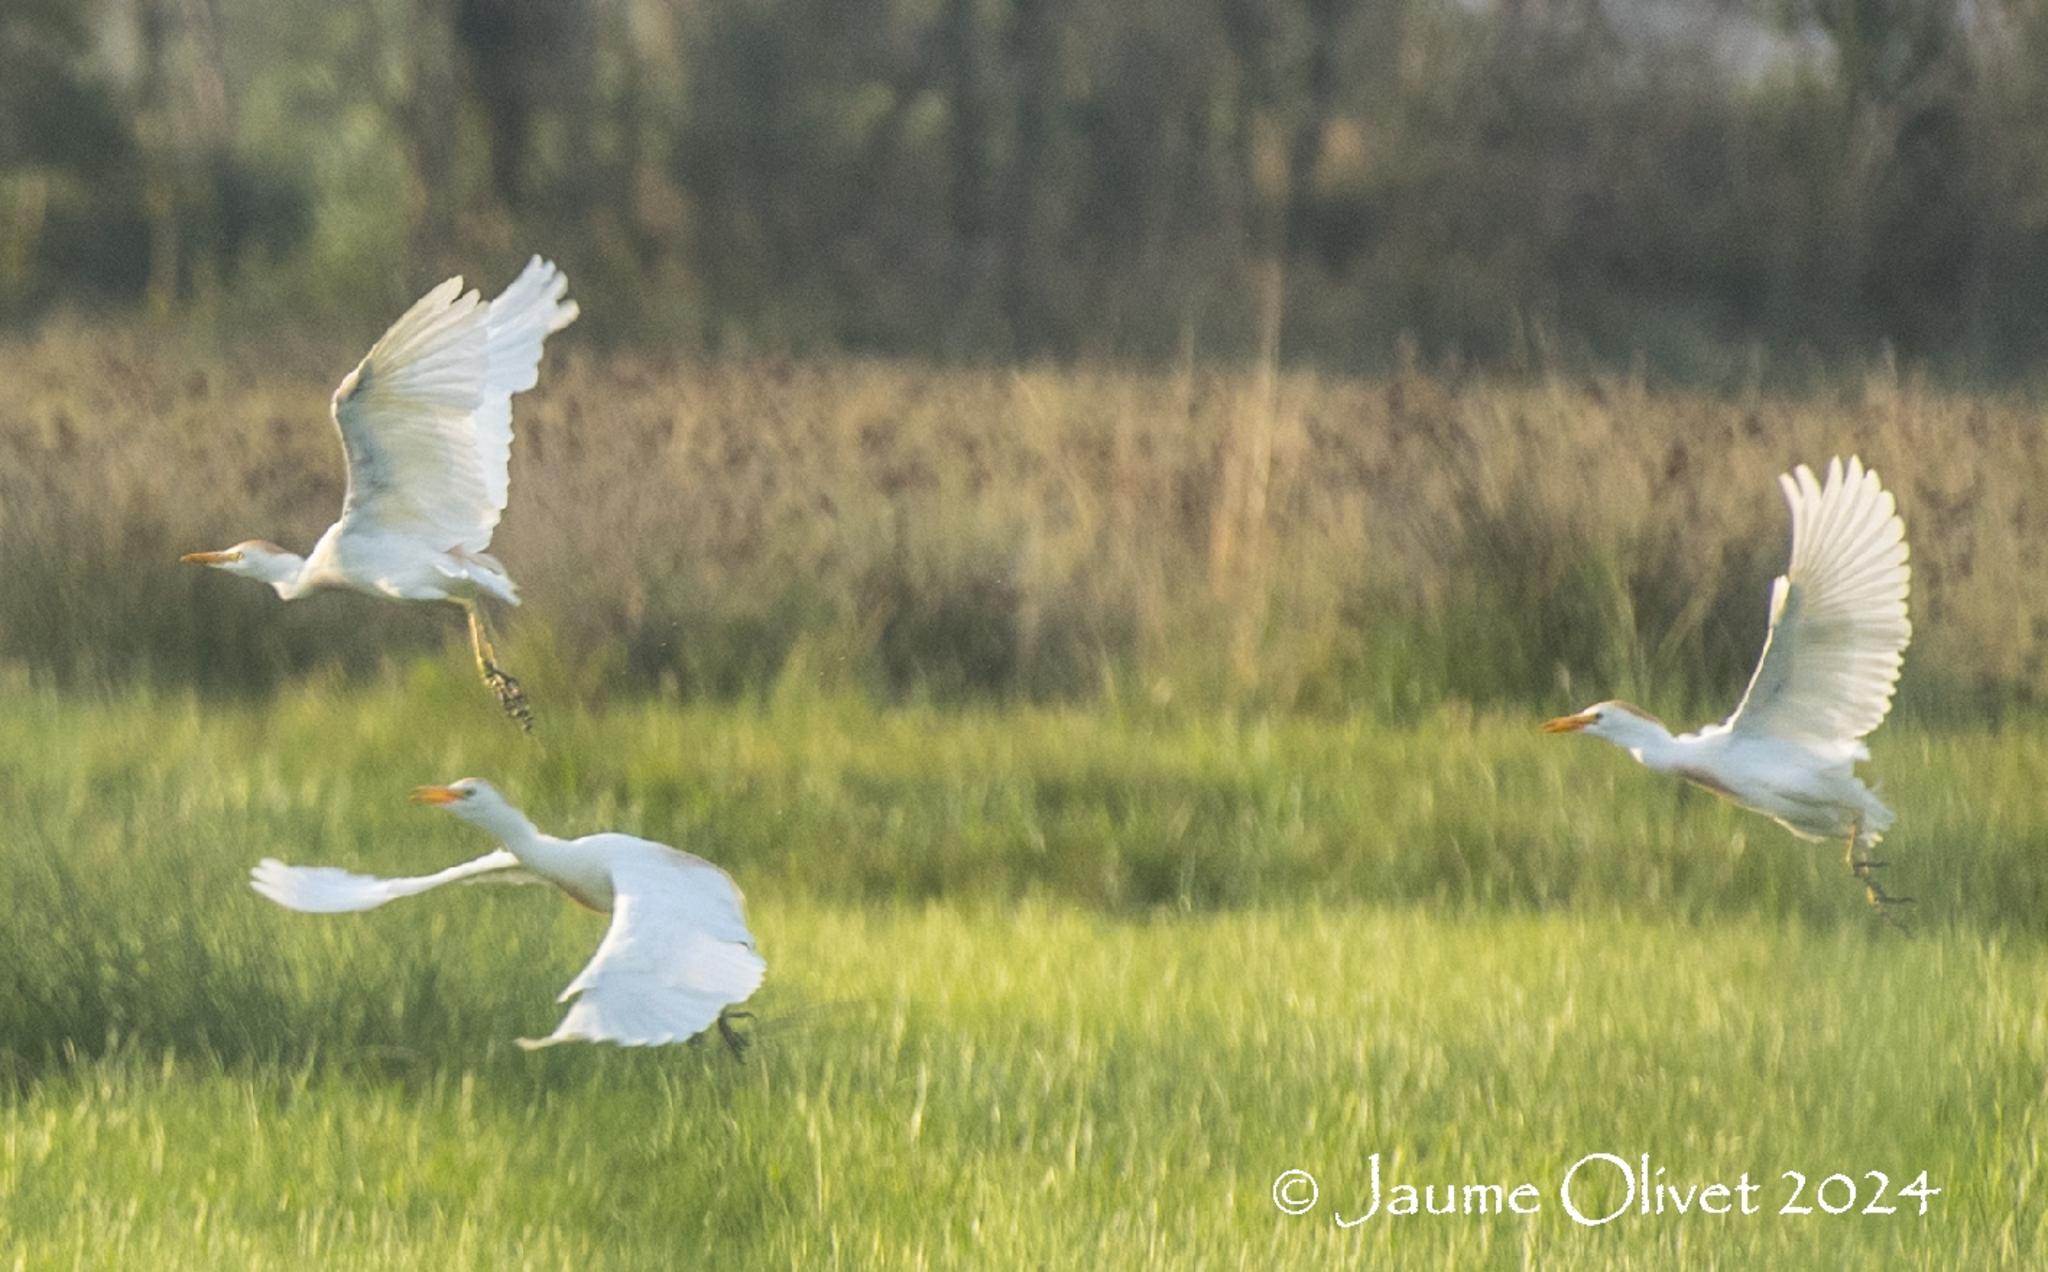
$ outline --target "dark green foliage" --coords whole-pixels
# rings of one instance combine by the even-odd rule
[[[95,295],[138,295],[147,270],[132,124],[117,93],[90,69],[88,55],[92,37],[82,8],[63,0],[23,0],[0,14],[0,318],[28,311],[62,288]]]
[[[87,9],[33,0],[0,24],[0,239],[0,316],[34,315],[59,298],[140,298],[232,319],[378,314],[453,268],[499,273],[533,246],[558,255],[589,298],[584,337],[660,347],[914,352],[950,358],[1239,357],[1276,343],[1282,356],[1349,368],[1379,365],[1404,333],[1428,355],[1510,367],[1642,364],[1692,382],[1800,376],[1811,358],[1871,359],[1881,347],[1966,375],[2020,376],[2048,347],[2034,308],[2048,278],[2044,126],[2048,113],[2048,17],[2023,4],[1966,22],[1958,5],[1845,0],[1718,6],[1703,38],[1735,30],[1748,59],[1648,35],[1631,6],[1366,4],[1353,0],[933,0],[752,0],[701,5],[595,5],[583,0],[402,0],[313,14],[307,1]]]
[[[312,211],[306,190],[293,174],[239,155],[225,136],[185,135],[163,103],[163,80],[145,74],[135,86],[117,82],[96,54],[97,21],[110,20],[92,7],[59,0],[24,0],[0,15],[0,318],[38,315],[56,304],[134,303],[151,291],[162,306],[233,281],[245,259],[284,257],[303,241]],[[145,51],[161,44],[160,13],[147,3],[137,9]]]

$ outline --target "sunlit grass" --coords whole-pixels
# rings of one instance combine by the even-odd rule
[[[1882,733],[1875,766],[1902,818],[1888,846],[1899,888],[1923,896],[1918,934],[1905,939],[1872,921],[1833,853],[1640,773],[1610,749],[1534,735],[1528,719],[1439,714],[1412,728],[1208,716],[898,711],[796,697],[751,710],[552,712],[545,750],[520,739],[474,684],[438,667],[377,693],[296,693],[262,711],[201,710],[185,700],[82,702],[26,693],[0,708],[0,880],[11,906],[0,936],[0,1231],[26,1265],[653,1266],[1315,1264],[1385,1255],[1440,1265],[2025,1265],[2042,1252],[2037,1116],[2048,1066],[2048,961],[2038,912],[2044,820],[2033,792],[2046,735]],[[770,962],[753,1054],[736,1066],[717,1049],[516,1051],[509,1040],[545,1029],[603,921],[532,889],[465,889],[358,916],[293,916],[246,892],[246,867],[261,854],[385,870],[428,869],[484,848],[476,833],[402,799],[411,784],[470,772],[494,778],[553,830],[628,829],[698,849],[735,870]],[[1554,1196],[1563,1169],[1590,1151],[1652,1156],[1671,1182],[1760,1181],[1763,1215],[1627,1218],[1594,1232],[1570,1224]],[[1331,1223],[1362,1208],[1371,1152],[1393,1180],[1539,1184],[1541,1215]],[[1785,1171],[1931,1177],[1928,1216],[1780,1216]],[[1273,1176],[1298,1166],[1322,1180],[1319,1208],[1290,1220],[1270,1204]]]
[[[2048,1045],[2038,1022],[2048,958],[1961,933],[1901,944],[1743,920],[1712,928],[1621,918],[1450,918],[1298,905],[1228,915],[1109,919],[1040,906],[859,909],[763,901],[755,917],[775,967],[752,1055],[736,1067],[715,1047],[637,1054],[587,1048],[535,1058],[511,1049],[509,1035],[539,1028],[593,921],[532,897],[442,897],[432,919],[318,923],[235,914],[232,944],[264,959],[278,995],[244,1007],[269,1059],[173,1056],[138,1035],[101,1060],[41,1067],[0,1111],[0,1184],[11,1243],[43,1262],[112,1257],[154,1264],[534,1265],[990,1265],[1341,1259],[1390,1252],[1434,1261],[1667,1262],[1995,1264],[2039,1250],[2037,1114]],[[1765,1213],[1719,1220],[1629,1216],[1595,1234],[1564,1219],[1555,1187],[1569,1163],[1590,1152],[1652,1156],[1674,1182],[1762,1182]],[[1539,1184],[1540,1216],[1379,1219],[1345,1233],[1331,1219],[1364,1210],[1371,1152],[1395,1180]],[[1930,1177],[1928,1215],[1782,1217],[1786,1171]],[[1272,1177],[1294,1167],[1319,1176],[1325,1202],[1305,1218],[1281,1217],[1268,1201]],[[426,984],[436,1004],[395,1029]]]

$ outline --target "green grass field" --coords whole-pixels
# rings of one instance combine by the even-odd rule
[[[1902,817],[1888,847],[1894,890],[1922,897],[1910,938],[1876,924],[1832,852],[1642,773],[1604,746],[1535,735],[1530,719],[1445,712],[1400,729],[1350,719],[1123,718],[1077,710],[883,711],[791,694],[753,707],[547,711],[545,748],[522,741],[451,661],[366,690],[309,688],[257,707],[126,697],[92,703],[17,687],[0,708],[0,884],[11,904],[0,946],[0,1245],[18,1266],[868,1266],[1413,1263],[1444,1266],[2024,1266],[2044,1256],[2039,1111],[2048,1061],[2042,733],[1879,733],[1875,768]],[[739,877],[770,965],[751,1055],[736,1066],[717,1047],[520,1053],[510,1041],[553,1025],[553,997],[595,945],[603,921],[535,889],[461,889],[350,917],[277,911],[243,886],[257,856],[417,873],[484,850],[480,835],[403,799],[416,782],[488,775],[556,832],[625,828],[712,855]],[[1666,1184],[1758,1182],[1759,1215],[1627,1215],[1599,1229],[1573,1225],[1556,1197],[1565,1168],[1591,1152],[1652,1157]],[[1364,1207],[1372,1152],[1392,1182],[1538,1184],[1540,1214],[1389,1217],[1339,1229]],[[1781,1215],[1790,1171],[1822,1177],[1885,1172],[1898,1214]],[[1322,1198],[1307,1216],[1279,1214],[1270,1191],[1284,1169],[1313,1172]],[[1924,1170],[1928,1213],[1895,1192]],[[1576,1194],[1586,1210],[1621,1199],[1604,1183]]]

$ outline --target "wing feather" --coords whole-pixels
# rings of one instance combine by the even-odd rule
[[[541,877],[524,868],[510,851],[502,849],[424,877],[378,878],[331,867],[295,867],[270,858],[263,859],[251,872],[251,887],[257,892],[285,908],[312,913],[336,913],[368,910],[404,896],[415,895],[449,883],[542,883]]]
[[[745,924],[742,895],[727,874],[704,860],[662,845],[623,837],[612,863],[613,920],[594,957],[561,994],[561,1001],[575,1000],[556,1030],[544,1040],[520,1040],[528,1049],[579,1040],[606,1041],[632,1046],[684,1041],[711,1026],[725,1008],[748,998],[760,984],[766,967]]]
[[[1853,456],[1845,467],[1838,458],[1830,462],[1824,484],[1803,464],[1779,479],[1791,510],[1793,541],[1788,571],[1773,583],[1770,629],[1762,656],[1743,699],[1725,725],[1731,732],[1774,737],[1853,752],[1859,740],[1880,725],[1888,712],[1911,629],[1907,608],[1910,578],[1909,552],[1893,495]]]
[[[566,300],[567,280],[555,265],[535,255],[522,273],[489,306],[483,393],[475,418],[477,445],[488,493],[495,510],[502,512],[509,494],[509,460],[512,438],[510,397],[534,387],[538,379],[538,366],[546,337],[574,322],[580,311],[575,302]],[[471,545],[471,550],[480,552],[486,543]]]
[[[534,386],[545,337],[576,319],[577,305],[564,299],[566,279],[554,265],[536,256],[498,298],[486,303],[454,277],[432,290],[390,327],[334,394],[332,410],[349,469],[343,521],[417,535],[439,550],[485,551],[508,499],[512,395]]]

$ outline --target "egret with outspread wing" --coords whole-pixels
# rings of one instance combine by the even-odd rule
[[[431,875],[386,880],[326,867],[300,867],[265,858],[252,870],[252,888],[279,905],[302,912],[331,913],[366,910],[449,883],[550,882],[587,908],[610,913],[612,921],[593,958],[562,992],[559,1001],[575,1000],[559,1026],[546,1038],[518,1040],[529,1049],[573,1041],[607,1041],[631,1047],[685,1041],[714,1026],[737,1057],[747,1040],[732,1027],[733,1007],[750,997],[763,978],[765,965],[744,920],[742,894],[725,871],[690,853],[624,834],[600,833],[568,841],[543,834],[487,782],[467,777],[449,785],[417,788],[414,801],[439,806],[498,837],[506,847]]]
[[[225,550],[188,553],[180,559],[269,583],[285,601],[327,588],[346,588],[398,600],[452,602],[465,610],[479,672],[512,718],[530,732],[532,715],[517,681],[499,668],[481,604],[486,597],[517,605],[517,587],[487,548],[508,499],[512,396],[534,386],[545,339],[578,317],[578,305],[565,298],[567,280],[553,264],[536,256],[498,298],[486,302],[458,276],[433,289],[393,324],[336,390],[330,407],[347,463],[347,487],[341,515],[304,559],[268,541],[250,539]]]
[[[1792,550],[1788,570],[1774,582],[1766,646],[1742,702],[1726,722],[1674,737],[1661,722],[1629,704],[1611,700],[1545,723],[1547,733],[1581,732],[1616,743],[1652,770],[1673,774],[1774,819],[1800,838],[1845,840],[1845,860],[1875,907],[1910,900],[1889,896],[1870,874],[1880,863],[1864,857],[1893,822],[1893,814],[1857,776],[1854,765],[1870,757],[1862,739],[1878,727],[1888,712],[1910,635],[1908,550],[1894,498],[1854,456],[1846,464],[1831,459],[1824,483],[1804,464],[1779,479],[1792,514]]]

